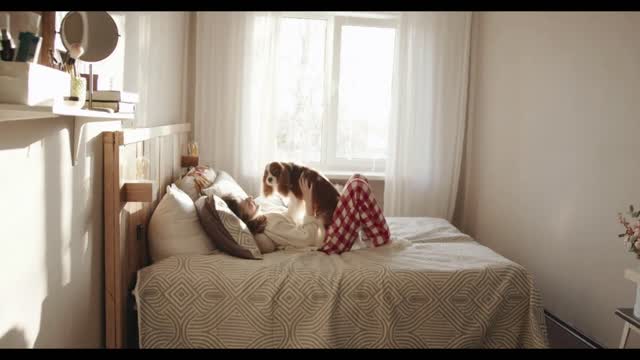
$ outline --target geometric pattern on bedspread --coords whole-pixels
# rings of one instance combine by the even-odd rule
[[[136,290],[140,343],[142,348],[540,348],[549,347],[540,295],[530,275],[524,268],[471,240],[459,239],[449,242],[414,242],[404,246],[385,246],[373,249],[362,249],[331,256],[315,251],[279,251],[265,255],[263,260],[246,260],[222,254],[171,257],[139,271]]]

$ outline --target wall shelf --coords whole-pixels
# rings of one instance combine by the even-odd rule
[[[77,163],[78,153],[84,127],[87,123],[96,122],[132,120],[136,117],[132,114],[111,113],[85,109],[74,108],[63,105],[52,105],[34,106],[15,104],[6,104],[0,103],[0,122],[10,121],[31,120],[35,120],[48,118],[69,117],[73,118],[74,124],[72,138],[72,162],[74,166]]]

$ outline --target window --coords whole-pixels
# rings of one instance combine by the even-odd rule
[[[326,13],[285,13],[279,20],[276,52],[277,60],[275,75],[276,93],[275,113],[277,124],[277,153],[278,157],[298,160],[322,170],[383,172],[387,153],[387,137],[389,124],[396,29],[397,23],[392,14],[372,17]]]

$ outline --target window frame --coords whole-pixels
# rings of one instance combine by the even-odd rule
[[[323,171],[331,172],[352,171],[366,171],[376,173],[384,172],[386,165],[385,159],[368,159],[358,158],[346,159],[337,157],[337,133],[340,68],[341,35],[343,26],[361,26],[396,29],[394,40],[394,65],[396,60],[395,54],[397,47],[397,32],[399,25],[399,16],[393,12],[282,12],[279,18],[291,18],[321,20],[326,20],[324,75],[324,97],[322,102],[324,109],[322,119],[321,153],[319,162],[309,162],[308,165]]]

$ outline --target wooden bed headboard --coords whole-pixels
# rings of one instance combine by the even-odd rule
[[[138,346],[137,331],[137,317],[134,311],[132,291],[135,285],[137,270],[149,264],[146,238],[148,221],[154,209],[166,191],[166,187],[184,172],[182,157],[186,144],[189,140],[190,124],[177,124],[150,128],[126,129],[114,132],[103,132],[104,215],[105,297],[105,343],[107,348],[129,348]],[[136,160],[143,157],[149,160],[148,174],[146,179],[136,179]]]

